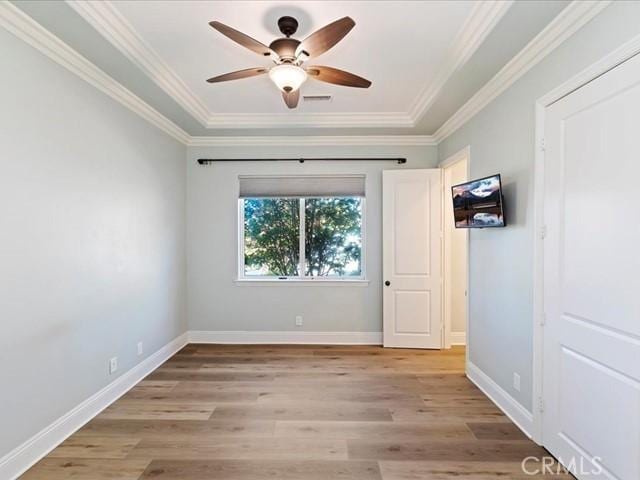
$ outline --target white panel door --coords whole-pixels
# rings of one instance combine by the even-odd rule
[[[544,247],[544,301],[547,320],[544,335],[544,398],[543,445],[573,471],[579,479],[600,479],[639,480],[640,473],[640,220],[635,209],[638,203],[640,174],[640,57],[635,57],[564,98],[547,109],[545,120],[545,221],[547,232]]]
[[[384,280],[383,293],[383,313],[384,347],[425,348],[441,348],[441,324],[441,169],[423,169],[418,170],[392,170],[383,172],[383,274]]]

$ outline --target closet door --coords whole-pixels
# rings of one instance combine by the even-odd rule
[[[547,233],[544,243],[544,306],[547,321],[544,328],[543,427],[543,445],[581,479],[640,479],[640,225],[637,213],[640,166],[638,147],[640,119],[640,60],[639,56],[624,63],[549,107],[545,116],[545,221]]]

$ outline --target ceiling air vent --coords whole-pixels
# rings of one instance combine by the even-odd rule
[[[303,95],[303,101],[308,102],[326,102],[331,101],[332,97],[331,95]]]

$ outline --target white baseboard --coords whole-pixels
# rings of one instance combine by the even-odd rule
[[[532,437],[533,427],[533,415],[501,387],[472,362],[467,362],[466,371],[467,377],[481,390],[530,438]]]
[[[124,394],[150,373],[187,344],[188,334],[184,333],[163,347],[74,408],[0,459],[0,478],[12,480],[18,477],[62,442]]]
[[[466,345],[466,333],[464,332],[450,332],[449,337],[451,346],[452,345]]]
[[[189,331],[189,343],[250,344],[320,344],[343,345],[382,345],[382,332],[319,332],[297,331]]]

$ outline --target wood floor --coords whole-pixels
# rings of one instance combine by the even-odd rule
[[[521,461],[528,456],[541,457],[548,454],[525,437],[464,375],[464,349],[458,348],[447,351],[399,350],[365,346],[294,346],[188,345],[21,477],[30,480],[133,480],[137,479],[176,480],[259,480],[346,480],[351,479],[384,480],[449,479],[482,480],[498,478],[512,480],[536,478],[522,472]]]

